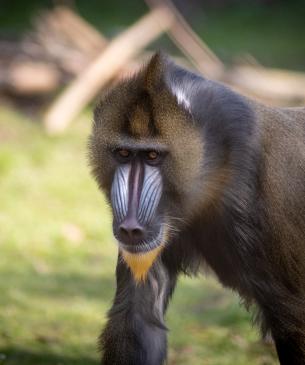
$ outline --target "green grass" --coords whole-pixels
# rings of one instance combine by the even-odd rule
[[[106,311],[110,307],[114,289],[114,273],[116,257],[116,247],[112,237],[109,211],[93,180],[89,175],[86,159],[86,144],[91,115],[87,113],[77,120],[63,137],[48,138],[38,124],[11,110],[1,107],[0,112],[0,311],[0,365],[75,365],[79,364],[98,365],[97,338],[105,322]],[[249,314],[239,306],[238,298],[222,288],[212,279],[200,278],[196,279],[182,278],[179,284],[167,316],[167,323],[169,327],[169,365],[230,365],[276,365],[274,350],[260,342],[257,331],[251,327]]]

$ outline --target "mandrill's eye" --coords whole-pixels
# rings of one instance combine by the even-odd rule
[[[147,163],[152,164],[158,164],[160,162],[161,156],[159,152],[154,150],[149,151],[145,152],[145,159]]]
[[[130,156],[130,151],[123,149],[121,149],[117,151],[120,156],[121,157],[126,158]]]
[[[131,151],[130,151],[126,149],[116,149],[114,152],[115,156],[119,162],[124,163],[129,161],[132,155]]]

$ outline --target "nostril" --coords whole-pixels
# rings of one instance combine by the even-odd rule
[[[129,243],[137,243],[144,238],[144,231],[142,227],[138,226],[134,227],[134,225],[122,224],[121,224],[119,228],[119,231],[120,237],[124,242]]]
[[[128,238],[129,236],[129,234],[128,229],[124,228],[125,227],[120,226],[119,230],[121,235],[124,237]]]
[[[138,238],[138,239],[143,237],[143,230],[139,228],[136,228],[132,230],[132,235],[134,238]]]

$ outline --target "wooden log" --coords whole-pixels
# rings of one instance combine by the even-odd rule
[[[220,77],[224,71],[225,67],[221,60],[216,55],[192,29],[174,5],[171,0],[145,0],[149,7],[153,9],[161,5],[165,6],[174,16],[174,20],[173,25],[169,28],[167,32],[169,36],[178,47],[191,61],[199,71],[208,77],[216,79]]]
[[[80,16],[69,8],[64,6],[57,6],[54,12],[58,17],[61,21],[64,30],[66,34],[70,37],[71,41],[77,42],[78,46],[85,51],[90,49],[90,51],[95,50],[98,52],[104,48],[107,44],[108,40],[90,24],[87,22]]]
[[[227,71],[222,80],[245,94],[256,97],[258,99],[279,105],[296,104],[301,103],[305,101],[305,74],[301,72],[259,67],[245,66],[239,66]]]
[[[53,10],[44,12],[35,18],[35,31],[33,36],[44,50],[46,54],[56,62],[62,69],[71,74],[77,74],[83,70],[106,46],[108,42],[106,38],[101,34],[90,24],[72,10],[64,6],[58,6]]]
[[[30,95],[38,95],[47,94],[56,90],[60,84],[60,75],[56,68],[53,65],[41,62],[25,61],[27,62],[16,62],[10,65],[6,71],[4,79],[1,82],[4,88],[17,95],[27,96]]]
[[[64,91],[46,113],[44,120],[45,127],[50,134],[55,134],[64,130],[75,116],[81,111],[88,102],[94,98],[97,93],[124,65],[127,62],[141,50],[160,35],[172,25],[173,17],[167,8],[159,7],[147,14],[136,23],[112,41],[109,45],[95,61]]]

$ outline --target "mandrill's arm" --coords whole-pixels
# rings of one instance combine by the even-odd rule
[[[152,268],[143,282],[135,283],[134,279],[130,271],[119,255],[116,272],[117,284],[117,289],[113,305],[109,313],[109,319],[105,329],[101,336],[101,347],[103,352],[102,365],[162,365],[166,358],[167,347],[166,332],[166,328],[163,321],[163,316],[166,309],[169,298],[175,286],[176,280],[176,274],[170,274],[161,259],[157,260]]]

